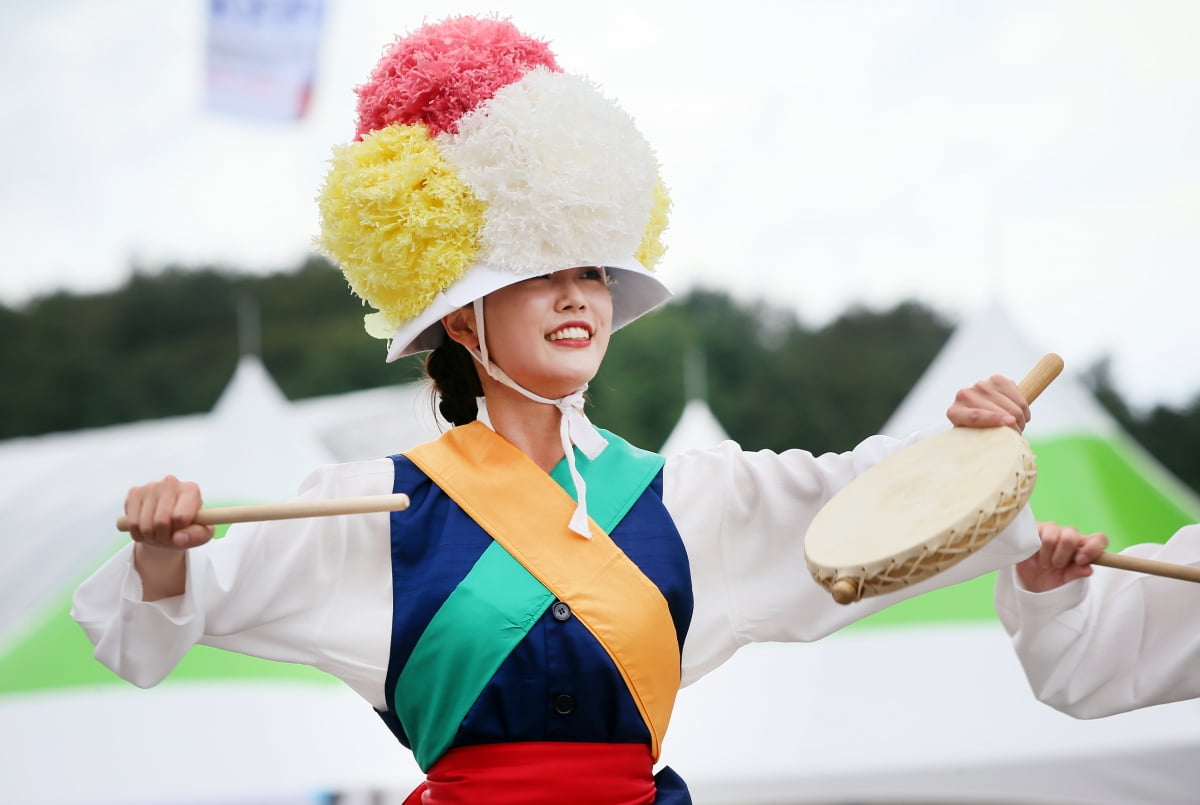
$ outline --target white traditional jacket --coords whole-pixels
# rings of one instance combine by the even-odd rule
[[[97,659],[134,684],[147,688],[162,680],[193,645],[198,643],[264,658],[311,665],[340,678],[379,711],[386,707],[385,687],[393,604],[388,513],[236,525],[225,537],[188,552],[186,593],[166,600],[142,602],[140,579],[132,564],[132,546],[126,546],[77,590],[72,613],[94,644]],[[1031,555],[1039,545],[1035,524],[1028,509],[983,549],[944,573],[913,587],[846,606],[838,604],[811,577],[804,559],[804,536],[810,522],[833,494],[903,443],[876,435],[846,453],[815,456],[803,450],[746,452],[733,442],[668,458],[663,473],[663,499],[687,550],[695,605],[682,656],[682,685],[690,684],[728,659],[740,646],[756,641],[814,641],[897,601],[1002,568]],[[309,499],[392,493],[393,461],[383,458],[318,468],[303,482],[299,497]]]

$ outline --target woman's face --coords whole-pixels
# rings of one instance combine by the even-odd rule
[[[544,397],[557,398],[574,392],[592,379],[598,371],[608,346],[612,320],[612,300],[604,268],[582,267],[563,270],[513,284],[489,294],[483,300],[488,357],[521,386]]]

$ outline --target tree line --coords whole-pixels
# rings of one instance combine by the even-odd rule
[[[17,307],[0,306],[0,375],[6,379],[0,401],[0,439],[209,411],[230,378],[239,355],[247,349],[257,352],[286,397],[296,399],[411,381],[422,375],[420,356],[384,363],[384,345],[362,332],[364,308],[346,287],[342,274],[315,255],[296,268],[261,277],[227,268],[168,266],[156,271],[138,271],[121,288],[101,294],[52,293]],[[883,311],[852,308],[822,327],[808,327],[792,313],[763,302],[742,305],[718,290],[694,290],[628,326],[612,342],[607,360],[589,390],[593,420],[638,444],[655,449],[669,435],[687,399],[689,364],[703,364],[704,396],[726,431],[746,449],[783,449],[798,446],[817,452],[844,450],[881,428],[950,336],[954,324],[942,313],[912,300]],[[1126,431],[1193,489],[1200,491],[1200,393],[1190,405],[1135,412],[1123,400],[1103,359],[1084,374],[1085,383]]]

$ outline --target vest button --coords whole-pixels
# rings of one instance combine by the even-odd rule
[[[556,600],[552,605],[551,609],[551,613],[554,619],[559,622],[564,622],[570,619],[571,615],[571,609],[566,603],[560,600]]]
[[[573,697],[567,694],[559,694],[554,701],[554,709],[557,714],[562,715],[567,715],[574,711],[575,703]]]

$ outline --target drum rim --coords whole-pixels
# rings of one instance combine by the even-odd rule
[[[813,551],[811,536],[821,528],[835,509],[830,509],[843,493],[870,473],[885,472],[890,460],[906,451],[900,450],[871,467],[831,498],[808,526],[805,537],[805,559],[812,577],[828,590],[840,579],[849,578],[859,587],[859,597],[878,594],[910,585],[930,577],[977,551],[1010,524],[1029,499],[1036,479],[1036,465],[1032,451],[1027,442],[1012,429],[974,429],[958,428],[939,433],[927,440],[910,445],[908,449],[939,439],[979,438],[977,434],[1005,431],[1013,437],[1008,443],[1013,449],[1010,466],[998,473],[1002,481],[989,495],[987,500],[963,504],[963,512],[939,532],[881,557],[846,563],[834,563],[822,558],[819,550]],[[963,431],[972,435],[950,436]],[[991,437],[1001,439],[1001,446],[1008,437]],[[984,508],[989,501],[992,508]]]

